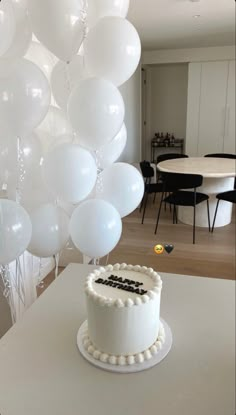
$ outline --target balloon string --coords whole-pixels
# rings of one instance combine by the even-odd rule
[[[109,257],[110,254],[108,253],[106,260],[106,264],[104,265],[108,265]]]
[[[42,259],[40,257],[39,262],[39,266],[38,281],[37,286],[40,288],[44,288],[44,282],[41,278],[41,272],[43,267],[42,263]]]
[[[69,94],[71,93],[71,83],[70,74],[69,67],[70,63],[68,62],[65,66],[65,73],[66,87]]]
[[[16,201],[19,205],[20,204],[22,195],[22,184],[25,178],[25,172],[24,163],[23,152],[21,146],[21,139],[18,135],[17,138],[17,174],[16,193]]]
[[[88,4],[88,0],[82,0],[82,5],[83,3],[81,11],[81,20],[84,25],[84,37],[86,37],[87,33],[87,20]]]
[[[103,188],[103,183],[101,174],[102,170],[101,163],[101,159],[100,154],[98,150],[96,150],[95,153],[95,160],[97,167],[97,180],[95,190],[96,197],[97,196],[102,192]]]
[[[7,266],[1,265],[0,268],[0,277],[1,275],[0,284],[1,282],[0,287],[4,297],[8,300],[9,299],[11,284],[10,285],[9,270],[9,266]]]
[[[58,276],[59,263],[60,257],[60,253],[56,253],[58,254],[54,255],[55,265],[55,280]]]
[[[21,264],[19,256],[16,260],[16,290],[19,297],[23,305],[25,306],[25,289],[23,281],[23,274]]]
[[[10,274],[9,265],[1,265],[0,268],[0,287],[4,297],[5,297],[10,308],[12,323],[14,324],[16,321],[16,310],[15,303],[13,299],[12,287],[11,282],[11,278]]]

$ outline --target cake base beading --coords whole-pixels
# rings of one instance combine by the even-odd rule
[[[161,362],[166,357],[170,350],[172,345],[172,336],[171,329],[165,321],[161,319],[161,327],[158,338],[154,344],[147,350],[134,356],[113,356],[102,353],[94,348],[94,347],[88,336],[87,321],[82,324],[78,332],[77,339],[77,345],[84,358],[94,365],[102,369],[113,372],[124,373],[132,373],[148,369]]]

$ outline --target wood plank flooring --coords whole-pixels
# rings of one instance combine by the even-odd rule
[[[177,225],[173,225],[172,220],[172,216],[168,209],[162,213],[157,233],[155,236],[154,232],[158,202],[154,204],[150,201],[145,218],[145,222],[141,226],[141,215],[138,210],[123,220],[123,232],[121,240],[119,244],[109,256],[109,263],[120,262],[146,264],[154,268],[159,271],[180,274],[202,276],[217,278],[235,279],[235,208],[233,214],[233,219],[231,224],[225,227],[215,229],[213,234],[208,232],[207,228],[196,228],[196,244],[192,245],[192,227],[181,223]],[[154,251],[154,246],[159,243],[162,244],[170,243],[174,245],[174,251],[170,254],[164,253],[158,256]]]
[[[215,228],[214,233],[209,233],[206,228],[196,228],[196,244],[192,245],[192,227],[184,224],[173,225],[171,214],[168,209],[162,213],[157,235],[154,235],[154,231],[158,201],[154,205],[151,200],[147,209],[144,225],[141,225],[141,214],[138,209],[134,213],[123,219],[123,230],[122,237],[118,245],[110,254],[108,258],[101,259],[100,264],[122,262],[145,265],[152,267],[157,271],[188,275],[216,278],[231,279],[235,279],[235,270],[236,246],[235,242],[236,228],[236,223],[235,216],[236,210],[234,207],[232,223],[225,227],[219,228]],[[170,254],[164,253],[158,256],[154,251],[154,246],[159,243],[162,244],[170,243],[174,245],[174,251]],[[40,295],[54,279],[54,271],[44,279],[44,287],[38,289],[38,295]],[[63,271],[62,267],[59,272]]]

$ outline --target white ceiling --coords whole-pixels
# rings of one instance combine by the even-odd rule
[[[172,49],[194,47],[221,46],[231,45],[235,44],[235,0],[200,0],[199,2],[188,0],[130,0],[130,6],[129,13],[127,18],[134,24],[138,31],[141,38],[143,50]],[[194,18],[193,15],[200,15],[200,18]]]

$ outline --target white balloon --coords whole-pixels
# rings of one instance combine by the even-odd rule
[[[124,118],[125,111],[123,98],[118,89],[110,82],[103,79],[90,78],[80,82],[72,92],[69,99],[68,106],[68,111],[69,119],[74,130],[78,133],[81,144],[85,147],[90,149],[97,150],[114,138],[121,128]]]
[[[34,64],[24,59],[17,59],[13,61],[4,60],[0,66],[0,112],[1,116],[0,121],[0,132],[4,135],[21,136],[26,136],[32,132],[34,128],[38,126],[47,113],[49,106],[51,96],[48,81],[40,69]]]
[[[62,110],[54,106],[50,106],[46,116],[38,127],[37,129],[37,133],[38,131],[45,134],[51,135],[55,137],[61,135],[68,134],[72,133],[72,128],[67,118],[67,117],[66,113]]]
[[[84,58],[77,54],[69,64],[59,61],[55,66],[52,72],[51,78],[51,82],[52,92],[55,99],[59,107],[63,108],[63,109],[67,110],[67,105],[69,96],[71,92],[79,81],[86,78],[86,73],[84,65]]]
[[[54,149],[56,147],[62,144],[79,144],[79,142],[75,135],[69,134],[63,134],[65,135],[53,136],[50,137],[48,142],[47,143],[47,153]]]
[[[65,246],[69,239],[69,216],[59,207],[52,204],[45,204],[40,206],[34,211],[30,214],[32,225],[32,237],[30,243],[28,247],[28,251],[33,255],[42,258],[51,257],[56,254],[60,252]]]
[[[117,86],[119,86],[126,82],[135,72],[139,63],[141,55],[141,45],[139,36],[135,28],[128,20],[118,17],[106,17],[102,19],[90,30],[84,43],[86,69],[90,75],[89,76],[107,79]]]
[[[16,58],[24,56],[28,49],[32,38],[32,32],[27,10],[27,0],[11,0],[13,7],[16,23],[16,28],[13,40],[10,47],[4,55],[4,58]]]
[[[20,197],[21,205],[30,213],[36,209],[43,204],[54,202],[55,198],[49,190],[46,185],[43,179],[42,174],[42,170],[41,166],[37,165],[32,165],[28,170],[26,175],[20,187]],[[14,189],[9,188],[8,193],[9,197],[11,197],[11,193],[13,194]]]
[[[13,182],[16,189],[17,178],[18,174],[17,169],[17,157],[18,159],[17,150],[17,140],[11,137],[6,137],[0,136],[0,190],[3,185],[8,185]]]
[[[24,174],[31,174],[31,169],[34,167],[40,166],[40,162],[42,158],[43,154],[43,150],[41,142],[36,133],[33,133],[33,134],[21,140],[20,147],[21,157],[24,169]]]
[[[127,130],[125,125],[124,122],[121,129],[119,132],[111,142],[101,148],[97,153],[98,160],[99,162],[99,166],[103,169],[107,168],[109,166],[113,163],[118,160],[118,159],[121,155],[126,145],[127,139]]]
[[[9,48],[10,47],[14,37],[16,26],[15,18],[12,3],[7,0],[2,0],[0,3],[0,57],[6,53],[6,52]]]
[[[106,16],[119,16],[125,18],[127,15],[130,1],[128,0],[90,0],[88,6],[88,24],[90,27],[95,24],[98,20]]]
[[[47,153],[54,145],[58,137],[62,135],[65,136],[65,135],[70,136],[72,135],[72,128],[67,118],[66,113],[62,110],[54,106],[50,106],[48,112],[46,116],[42,122],[38,127],[36,131],[41,141],[43,148],[44,153]]]
[[[136,209],[140,203],[143,197],[144,193],[144,182],[142,176],[136,168],[131,165],[124,163],[115,163],[103,171],[99,176],[99,181],[101,181],[102,185],[97,187],[97,197],[106,200],[110,203],[116,208],[122,218],[128,215]]]
[[[84,9],[84,0],[29,0],[29,10],[33,31],[37,38],[41,42],[54,54],[60,59],[66,62],[71,61],[72,57],[77,54],[84,37],[85,29],[82,16]]]
[[[113,250],[119,241],[122,231],[122,224],[119,213],[117,211],[111,204],[103,200],[92,199],[84,202],[79,206],[76,209],[73,213],[70,222],[69,229],[72,240],[76,247],[84,254],[92,258],[99,258],[104,256]]]
[[[24,209],[24,208],[13,201],[5,199],[0,199],[0,264],[4,265],[8,264],[22,254],[27,248],[31,238],[32,231],[32,227],[30,219],[28,213]]]
[[[38,192],[40,187],[42,187],[41,170],[40,164],[42,159],[42,146],[40,141],[36,134],[34,133],[29,136],[20,140],[20,145],[18,151],[18,145],[15,140],[9,140],[9,145],[11,142],[15,145],[8,148],[11,150],[7,158],[8,164],[5,177],[6,177],[7,189],[7,195],[9,199],[15,200],[17,195],[20,199],[21,205],[29,212],[41,199],[38,198]],[[47,197],[45,201],[48,201]]]
[[[87,197],[94,187],[97,179],[97,167],[94,159],[90,153],[76,144],[69,144],[65,143],[54,147],[45,157],[43,165],[43,175],[45,182],[54,194],[66,202],[75,204],[81,201]]]
[[[36,64],[42,71],[49,81],[50,81],[52,71],[54,67],[58,61],[58,59],[49,51],[41,44],[35,41],[32,41],[28,50],[25,56],[26,59]]]

